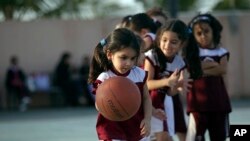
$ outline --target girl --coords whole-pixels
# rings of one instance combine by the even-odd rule
[[[142,99],[142,103],[140,108],[136,114],[130,119],[125,121],[118,122],[114,121],[110,121],[100,114],[98,115],[96,127],[97,132],[99,140],[106,141],[131,141],[146,140],[146,138],[150,132],[150,120],[152,113],[152,105],[151,100],[148,93],[147,84],[146,86],[147,73],[143,70],[135,66],[140,53],[140,47],[138,43],[137,39],[134,33],[127,29],[123,28],[120,28],[113,31],[107,38],[102,40],[96,47],[94,53],[91,66],[90,67],[89,82],[92,83],[95,89],[98,89],[98,85],[107,79],[111,77],[117,76],[121,76],[126,77],[134,82],[139,88],[141,93]],[[98,107],[95,108],[98,110]]]
[[[179,51],[184,44],[188,37],[187,26],[182,21],[178,20],[173,20],[168,22],[160,28],[158,32],[156,37],[156,41],[157,47],[154,48],[146,52],[146,58],[144,66],[144,70],[148,71],[148,75],[147,84],[149,88],[152,100],[153,106],[156,108],[160,108],[165,109],[167,116],[167,124],[157,118],[153,117],[151,123],[152,128],[152,132],[155,133],[156,139],[158,141],[172,140],[170,136],[171,136],[175,133],[174,124],[174,116],[173,101],[171,95],[175,95],[179,92],[187,91],[187,87],[189,87],[188,83],[188,79],[184,81],[184,73],[185,63],[181,56],[177,55]]]
[[[130,19],[129,26],[127,27],[138,35],[143,39],[145,44],[144,48],[144,52],[145,51],[149,50],[152,46],[155,39],[155,34],[157,30],[160,27],[153,21],[154,20],[150,17],[145,13],[140,13],[133,15]]]
[[[208,129],[211,141],[224,141],[228,134],[229,124],[229,120],[228,115],[231,111],[231,107],[227,91],[223,80],[223,76],[227,71],[227,64],[229,57],[229,53],[226,49],[221,47],[220,43],[222,28],[222,26],[217,19],[210,14],[201,14],[194,17],[189,24],[190,27],[198,45],[199,45],[199,60],[201,61],[201,65],[203,73],[203,77],[196,80],[194,80],[192,89],[187,96],[187,111],[189,114],[189,123],[187,141],[204,140],[204,132]],[[187,50],[187,55],[192,51]]]
[[[174,110],[175,132],[178,137],[180,141],[185,141],[186,131],[187,133],[187,128],[185,120],[184,110],[183,109],[183,105],[180,99],[179,95],[175,95],[174,97],[173,95],[173,104]],[[167,14],[166,13],[163,9],[158,7],[154,7],[154,8],[148,10],[147,13],[154,21],[157,25],[163,25],[167,22],[168,18]]]

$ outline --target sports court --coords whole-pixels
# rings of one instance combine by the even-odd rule
[[[0,111],[0,141],[94,141],[98,140],[96,135],[95,128],[96,115],[97,113],[94,107],[81,107],[77,108],[64,108],[32,109],[25,112],[12,112]],[[250,99],[242,99],[240,100],[232,100],[233,111],[230,116],[231,124],[250,124]]]

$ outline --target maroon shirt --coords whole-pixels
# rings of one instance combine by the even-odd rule
[[[224,81],[222,76],[208,76],[195,80],[194,80],[192,89],[191,90],[187,95],[187,112],[222,112],[227,113],[231,112],[231,107],[229,97],[225,86]],[[211,61],[215,61],[219,63],[220,59],[225,56],[229,57],[229,53],[226,49],[222,48],[210,49],[201,49],[200,47],[200,58],[202,62],[204,59],[208,59]]]

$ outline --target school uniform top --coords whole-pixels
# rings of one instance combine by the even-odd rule
[[[193,85],[191,90],[187,95],[187,112],[223,112],[227,113],[231,112],[231,107],[228,94],[222,76],[205,76],[193,81]],[[214,61],[219,63],[221,58],[225,56],[229,59],[229,53],[225,48],[219,47],[218,48],[212,49],[206,49],[200,48],[199,51],[200,60],[202,61],[207,60]]]
[[[155,71],[154,78],[156,80],[162,79],[164,77],[169,77],[176,69],[181,70],[182,70],[187,67],[184,61],[181,56],[180,56],[176,54],[171,62],[166,62],[166,69],[165,67],[164,71],[160,71],[160,65],[158,61],[158,58],[156,54],[153,49],[151,49],[145,53],[146,58],[154,68]],[[165,88],[150,90],[150,94],[152,101],[152,103],[155,108],[159,108],[164,109],[164,102],[165,96],[167,92],[168,87],[165,87]]]
[[[127,120],[118,122],[109,120],[99,113],[98,115],[96,127],[97,132],[99,140],[116,139],[133,141],[137,141],[141,139],[142,137],[140,134],[141,130],[140,128],[140,124],[144,117],[143,106],[142,102],[141,105],[139,109],[135,115],[131,118]],[[114,70],[111,70],[101,73],[98,77],[94,84],[94,93],[98,86],[98,85],[105,81],[107,79],[111,77],[118,76],[122,76],[127,78],[133,81],[138,87],[142,97],[143,91],[143,87],[146,82],[147,76],[147,72],[140,68],[135,66],[131,70],[124,74],[120,74],[120,73]]]

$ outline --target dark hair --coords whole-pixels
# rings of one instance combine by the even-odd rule
[[[201,69],[201,64],[199,54],[199,48],[195,40],[195,39],[194,35],[190,32],[189,34],[189,38],[188,38],[186,46],[182,48],[182,56],[187,65],[188,69],[189,69],[190,75],[192,79],[196,79],[200,78],[203,74],[202,67]]]
[[[14,55],[10,57],[10,63],[14,65],[17,65],[18,63],[18,57],[15,55]]]
[[[182,42],[183,44],[186,40],[187,42],[187,44],[184,50],[183,54],[184,59],[186,62],[190,70],[191,76],[193,78],[197,78],[201,75],[202,71],[201,70],[201,66],[199,58],[199,49],[192,34],[191,34],[189,29],[185,23],[183,21],[179,20],[173,20],[166,22],[166,24],[161,27],[158,31],[156,37],[156,43],[157,47],[155,48],[154,49],[157,55],[159,64],[160,64],[160,70],[163,71],[166,67],[166,61],[167,61],[165,56],[159,47],[161,38],[164,32],[169,31],[176,33],[178,37]]]
[[[145,13],[139,13],[137,14],[136,14],[132,16],[130,21],[129,28],[130,29],[133,31],[137,32],[141,32],[141,31],[143,28],[148,29],[151,31],[149,32],[155,33],[156,33],[156,32],[158,28],[158,27],[154,22],[152,18],[150,17]]]
[[[155,7],[153,8],[152,8],[148,10],[147,10],[146,14],[150,16],[151,17],[156,16],[160,16],[164,18],[166,22],[168,19],[167,13],[161,8],[159,7]],[[158,21],[161,25],[166,24],[164,23],[160,23],[160,21]]]
[[[70,52],[65,51],[61,56],[60,61],[60,63],[64,63],[67,59],[71,58],[71,56]]]
[[[121,26],[121,28],[124,28],[127,27],[125,28],[129,27],[131,19],[132,19],[132,15],[128,15],[124,17],[123,18],[120,24]]]
[[[222,25],[221,24],[215,17],[208,13],[204,13],[206,14],[199,14],[192,19],[189,23],[188,25],[192,30],[193,32],[194,25],[197,24],[201,23],[205,23],[210,24],[208,25],[212,28],[213,34],[213,39],[215,46],[218,46],[219,42],[220,44],[221,37],[221,33],[223,29]]]
[[[111,69],[112,65],[112,64],[108,59],[106,54],[108,50],[109,51],[112,53],[114,53],[121,50],[125,48],[131,48],[135,50],[138,58],[140,54],[140,46],[139,46],[137,38],[133,32],[128,29],[124,28],[118,28],[111,32],[107,38],[100,41],[95,48],[92,60],[90,66],[90,70],[88,82],[91,83],[93,83],[101,72]]]

